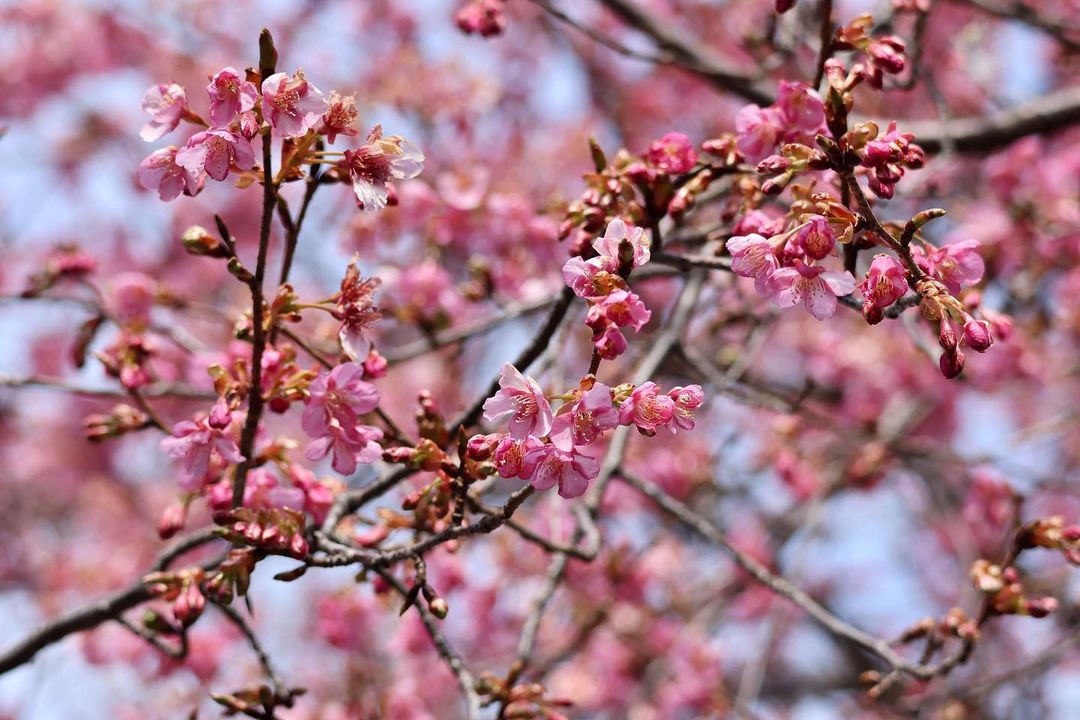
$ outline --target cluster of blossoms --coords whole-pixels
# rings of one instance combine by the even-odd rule
[[[680,429],[688,430],[694,428],[694,412],[705,402],[701,386],[675,387],[665,394],[651,381],[636,387],[626,384],[611,389],[590,375],[584,378],[577,389],[557,397],[563,401],[558,413],[554,413],[548,398],[534,379],[524,375],[508,362],[502,368],[499,391],[484,403],[484,417],[490,423],[507,422],[509,432],[474,436],[468,443],[469,458],[475,461],[491,460],[500,477],[527,480],[539,491],[557,486],[560,496],[571,498],[582,495],[599,472],[599,462],[588,452],[583,450],[597,441],[608,431],[620,425],[634,426],[643,434],[650,436],[665,428],[673,434]]]
[[[816,90],[804,83],[782,81],[780,85],[777,99],[774,104],[764,109],[755,104],[744,106],[738,113],[735,120],[736,144],[741,155],[748,163],[757,164],[772,156],[778,145],[799,144],[814,147],[814,137],[820,133],[828,134],[824,106]]]
[[[594,239],[612,220],[621,219],[631,224],[646,225],[667,213],[680,218],[692,205],[697,195],[706,189],[715,176],[708,166],[698,164],[698,154],[688,137],[680,133],[671,132],[652,142],[646,152],[637,157],[621,149],[610,162],[594,139],[589,140],[595,171],[584,175],[587,188],[580,199],[569,204],[559,230],[559,238],[571,238],[570,254],[587,256]]]
[[[775,220],[760,212],[746,215],[738,225],[741,230],[750,232],[730,238],[725,245],[732,258],[732,271],[740,276],[754,279],[756,292],[763,297],[769,297],[779,307],[790,307],[802,303],[810,314],[820,320],[833,316],[837,306],[837,298],[854,293],[856,282],[850,271],[827,270],[820,262],[837,254],[837,244],[852,241],[854,215],[827,193],[810,194],[797,187],[796,192],[801,196],[788,217]]]
[[[151,86],[143,100],[143,109],[152,117],[140,134],[148,142],[157,141],[185,121],[203,129],[191,136],[183,147],[169,146],[155,151],[141,163],[137,177],[144,188],[157,191],[161,200],[170,201],[182,194],[194,196],[203,189],[207,177],[221,182],[232,172],[241,173],[240,186],[262,179],[252,142],[257,135],[268,143],[271,137],[294,143],[291,165],[297,168],[305,162],[327,162],[333,165],[327,177],[351,183],[359,206],[365,210],[379,210],[388,204],[391,180],[416,177],[422,168],[424,156],[413,144],[398,136],[384,136],[380,125],[374,127],[361,147],[341,153],[309,151],[318,136],[332,144],[338,136],[355,136],[359,134],[355,98],[332,92],[328,100],[300,69],[291,76],[280,71],[262,79],[254,69],[243,74],[229,66],[212,75],[206,89],[209,101],[208,122],[190,108],[185,88],[174,83]],[[283,171],[279,178],[298,179]],[[336,162],[328,158],[342,157]]]
[[[639,331],[651,320],[651,314],[637,294],[630,291],[625,279],[631,270],[647,263],[650,257],[650,241],[642,228],[630,226],[618,218],[610,222],[604,235],[594,240],[593,249],[598,255],[588,260],[576,255],[565,263],[562,271],[564,280],[576,295],[590,303],[585,323],[594,331],[593,343],[600,358],[613,359],[626,350],[628,344],[620,329],[629,326]]]

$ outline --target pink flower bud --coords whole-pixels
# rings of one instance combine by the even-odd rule
[[[983,321],[969,320],[964,327],[964,341],[971,349],[981,353],[989,349],[993,343],[993,339],[989,329],[989,323]]]
[[[939,366],[943,376],[947,379],[952,379],[958,376],[963,369],[965,363],[966,357],[962,350],[957,349],[954,353],[947,352],[943,353],[939,361]]]
[[[499,434],[489,434],[487,435],[476,435],[469,439],[467,445],[467,456],[471,459],[478,462],[488,460],[492,455],[500,439]]]
[[[187,511],[187,505],[181,502],[173,502],[165,508],[159,520],[157,529],[160,539],[167,539],[173,536],[184,527],[186,521]]]

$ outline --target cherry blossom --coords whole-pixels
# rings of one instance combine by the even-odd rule
[[[668,133],[651,144],[646,156],[649,162],[662,171],[671,174],[681,174],[689,172],[697,162],[697,155],[692,143],[687,136],[680,133]]]
[[[880,308],[887,308],[907,293],[909,286],[905,277],[905,271],[902,265],[895,257],[884,254],[877,254],[870,265],[865,278],[858,286],[866,301]]]
[[[156,85],[147,90],[142,102],[142,107],[145,112],[151,115],[151,120],[141,129],[140,136],[145,142],[154,142],[175,129],[179,124],[187,108],[187,100],[184,88],[174,83]]]
[[[230,124],[237,116],[253,109],[257,104],[259,97],[258,90],[253,82],[247,81],[235,68],[227,67],[215,73],[206,88],[210,101],[209,117],[213,128],[223,128]]]
[[[220,181],[224,180],[233,166],[240,170],[250,169],[255,163],[254,153],[248,140],[229,131],[212,129],[192,136],[189,140],[187,146],[176,153],[176,163],[193,175],[199,176],[204,173],[212,179]]]
[[[650,248],[651,242],[643,229],[635,226],[628,226],[621,218],[615,218],[609,223],[603,236],[597,238],[593,243],[593,248],[604,259],[604,268],[612,272],[618,271],[621,257],[621,244],[626,241],[632,254],[631,264],[633,268],[640,267],[648,262],[650,258]]]
[[[204,415],[196,416],[193,420],[181,421],[174,426],[172,436],[161,440],[161,449],[166,455],[183,461],[183,472],[181,476],[181,488],[189,492],[198,489],[206,478],[212,461],[236,464],[245,460],[230,430],[235,414],[229,411],[223,400],[219,401],[208,416]]]
[[[779,264],[772,245],[765,237],[757,234],[732,237],[725,244],[732,257],[732,270],[735,274],[755,280],[755,288],[760,296],[770,294],[769,282],[775,271],[779,269]]]
[[[156,151],[143,160],[138,169],[138,181],[145,189],[157,191],[161,200],[170,202],[182,193],[191,196],[197,195],[206,179],[199,173],[193,172],[177,163],[178,149],[174,145]]]
[[[308,81],[302,70],[298,70],[291,78],[284,72],[275,73],[262,82],[262,109],[264,118],[269,122],[275,136],[290,138],[303,136],[319,122],[327,109],[327,103],[320,90]]]
[[[354,151],[346,150],[342,163],[351,180],[353,189],[360,206],[366,211],[377,211],[386,207],[389,195],[388,188],[391,179],[409,179],[418,176],[423,168],[424,154],[410,142],[398,136],[383,137],[381,126],[376,126],[369,135],[367,144]]]
[[[523,440],[529,435],[546,436],[551,430],[553,415],[550,405],[536,381],[525,376],[510,363],[504,363],[501,369],[499,380],[500,391],[484,402],[484,419],[493,424],[508,418],[510,435],[516,439]]]
[[[579,497],[587,490],[590,483],[599,473],[599,463],[596,459],[578,452],[575,447],[565,451],[554,445],[547,444],[529,451],[525,457],[525,462],[536,466],[529,483],[538,490],[545,490],[557,486],[559,495],[568,499]]]
[[[836,298],[852,293],[856,286],[854,277],[846,271],[828,271],[823,266],[809,265],[796,258],[793,267],[780,268],[773,273],[769,281],[769,289],[774,303],[780,308],[791,307],[802,302],[810,314],[819,320],[827,319],[834,314],[837,306]]]
[[[569,451],[572,446],[582,446],[590,444],[606,431],[614,428],[619,424],[618,413],[613,406],[610,388],[601,383],[595,383],[592,388],[583,392],[579,400],[570,405],[568,412],[562,412],[554,417],[551,433],[551,441],[561,449]]]
[[[667,395],[661,394],[660,389],[654,382],[648,381],[636,387],[627,399],[623,401],[619,408],[619,423],[625,425],[634,425],[644,434],[654,434],[658,428],[665,426],[672,422],[675,410],[675,399]]]
[[[921,268],[926,272],[944,284],[953,293],[959,292],[963,287],[978,283],[982,278],[985,271],[985,262],[977,251],[981,244],[976,239],[951,244],[924,252],[920,247],[912,247],[912,254]]]

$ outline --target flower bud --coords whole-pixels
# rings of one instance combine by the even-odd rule
[[[468,440],[467,447],[467,457],[473,461],[480,462],[487,460],[491,457],[500,439],[499,434],[489,434],[487,435],[475,435]]]
[[[190,255],[222,258],[231,256],[231,253],[222,241],[210,234],[208,230],[200,226],[195,225],[186,229],[181,236],[182,245]]]
[[[964,327],[964,341],[971,349],[981,353],[989,349],[993,343],[993,339],[989,329],[989,323],[983,321],[969,320]]]
[[[1029,599],[1025,600],[1022,606],[1023,614],[1036,618],[1043,618],[1057,610],[1058,606],[1058,601],[1052,597],[1044,597],[1037,599]]]
[[[955,329],[951,322],[946,317],[942,316],[940,323],[939,340],[940,346],[948,353],[956,351],[958,344],[958,337]]]
[[[440,597],[436,597],[428,603],[429,608],[432,613],[433,614],[440,619],[445,619],[449,610],[448,605],[444,598]]]
[[[875,325],[881,322],[884,318],[884,310],[871,302],[864,302],[862,308],[862,313],[864,318],[869,325]]]
[[[178,501],[172,503],[166,507],[159,519],[157,529],[160,539],[167,539],[173,536],[184,527],[186,521],[187,511],[187,504]]]
[[[966,359],[966,355],[958,349],[954,352],[947,352],[943,353],[939,361],[939,367],[942,374],[946,379],[952,379],[958,376],[963,369]]]

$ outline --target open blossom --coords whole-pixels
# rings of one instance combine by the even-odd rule
[[[773,108],[763,109],[756,105],[749,105],[742,108],[736,116],[735,124],[736,132],[736,146],[747,162],[755,165],[773,152],[782,132],[782,120]]]
[[[810,216],[793,237],[793,244],[807,256],[815,260],[822,260],[831,253],[836,244],[836,234],[825,217],[817,214]]]
[[[203,172],[214,180],[223,181],[227,176],[231,166],[235,165],[240,170],[248,170],[255,165],[254,153],[248,140],[227,130],[214,129],[197,133],[190,138],[186,147],[176,153],[176,163],[189,172],[198,176]]]
[[[622,425],[635,425],[641,432],[651,435],[655,433],[657,428],[668,425],[672,421],[675,408],[675,400],[667,395],[661,394],[658,386],[654,382],[650,381],[635,388],[631,394],[621,405],[619,409],[619,420]]]
[[[252,110],[258,101],[258,91],[254,83],[246,80],[235,68],[227,67],[214,74],[206,88],[210,102],[210,109],[209,113],[211,126],[215,128],[222,128],[228,125],[237,115]]]
[[[610,325],[614,325],[620,327],[633,326],[636,331],[640,331],[651,319],[651,312],[635,293],[622,289],[611,292],[600,301],[590,307],[585,322],[591,327],[598,330]]]
[[[704,394],[700,385],[694,384],[683,387],[679,386],[671,389],[668,394],[674,403],[674,410],[670,427],[673,434],[679,429],[692,430],[695,426],[694,412],[704,403]]]
[[[562,272],[566,285],[572,289],[576,296],[583,299],[592,300],[598,299],[606,295],[608,289],[601,284],[601,280],[607,273],[600,265],[597,258],[587,261],[579,256],[573,256],[567,260],[563,267]]]
[[[379,402],[379,394],[376,388],[363,380],[363,366],[355,362],[348,362],[337,366],[330,373],[322,372],[310,386],[305,410],[302,417],[302,427],[309,436],[316,438],[325,436],[336,427],[348,430],[358,426],[360,416],[375,409]]]
[[[346,150],[342,165],[348,173],[358,201],[365,211],[376,211],[385,207],[389,196],[388,185],[391,179],[408,179],[416,177],[423,170],[424,154],[410,142],[396,135],[383,137],[381,126],[377,125],[369,134],[367,144],[354,151]]]
[[[593,338],[594,346],[599,356],[606,360],[613,360],[626,351],[628,345],[625,337],[618,328],[618,326],[612,324],[607,326],[597,335]]]
[[[787,127],[809,133],[813,132],[820,128],[825,121],[824,104],[816,91],[805,83],[797,82],[781,81],[775,106]]]
[[[599,475],[599,463],[596,459],[580,453],[574,448],[563,450],[554,445],[543,445],[527,453],[524,462],[534,464],[535,468],[530,481],[533,487],[539,490],[549,489],[557,485],[559,495],[568,499],[578,497],[586,491],[590,482]]]
[[[500,390],[484,403],[484,416],[487,421],[493,423],[509,417],[509,429],[512,437],[523,440],[527,435],[544,436],[550,432],[553,416],[550,405],[536,381],[525,376],[511,363],[505,363],[502,367],[499,382]]]
[[[669,174],[683,174],[689,172],[697,162],[697,156],[693,145],[687,136],[680,133],[673,132],[665,135],[651,144],[646,154],[646,159],[657,168]]]
[[[596,383],[592,388],[582,393],[581,398],[571,406],[569,412],[561,413],[554,418],[551,434],[551,439],[554,444],[564,450],[568,450],[573,446],[581,446],[590,444],[605,431],[612,429],[618,425],[618,414],[613,405],[610,388],[601,383]]]
[[[382,455],[382,448],[379,443],[383,438],[383,431],[375,426],[357,425],[348,428],[337,425],[336,421],[328,427],[326,434],[310,443],[305,451],[305,456],[308,460],[315,461],[322,459],[329,453],[333,452],[332,468],[343,475],[351,475],[359,464],[369,464],[378,460]]]
[[[342,324],[339,330],[339,340],[345,354],[354,361],[365,362],[371,350],[371,328],[381,317],[380,311],[374,304],[373,296],[381,284],[381,280],[377,278],[362,279],[355,261],[349,264],[339,292],[335,297],[336,303],[335,316],[341,320]]]
[[[623,241],[628,241],[632,250],[632,267],[637,268],[647,263],[650,258],[650,240],[643,229],[635,226],[628,226],[621,218],[615,218],[609,223],[603,236],[596,239],[593,244],[594,249],[601,257],[609,259],[605,263],[605,268],[613,272],[618,269],[620,262],[620,247]]]
[[[754,278],[756,291],[763,296],[769,294],[768,283],[772,275],[779,267],[779,262],[768,239],[758,234],[751,234],[744,236],[731,237],[725,245],[732,256],[732,271],[741,277]]]
[[[193,420],[178,422],[173,429],[173,435],[162,440],[159,447],[170,457],[183,460],[183,471],[180,486],[187,492],[197,491],[205,479],[212,459],[234,464],[243,462],[244,458],[232,436],[227,432],[235,414],[229,411],[223,400],[219,400],[208,416],[198,416]]]
[[[176,128],[179,124],[187,107],[187,100],[184,88],[177,84],[157,84],[146,91],[142,103],[142,109],[151,115],[151,120],[140,130],[140,137],[147,142],[152,142],[159,139]]]
[[[821,266],[811,266],[796,258],[794,267],[784,267],[774,272],[769,282],[773,301],[779,308],[791,307],[802,301],[808,312],[819,321],[833,316],[837,305],[837,297],[847,295],[855,290],[855,279],[848,271],[827,271]]]
[[[544,442],[531,434],[522,439],[517,439],[509,435],[504,435],[498,442],[493,453],[493,461],[499,475],[504,478],[530,479],[536,468],[536,457],[530,453],[544,446]]]
[[[975,284],[982,279],[985,269],[985,263],[977,251],[980,245],[978,241],[971,240],[943,246],[926,253],[919,246],[912,247],[912,255],[920,267],[930,275],[944,284],[952,294],[958,293],[962,287]]]
[[[884,254],[878,254],[872,261],[867,273],[866,277],[859,287],[866,301],[877,307],[882,308],[890,306],[904,295],[909,289],[903,266],[895,257]]]
[[[343,96],[336,91],[332,91],[329,98],[329,107],[322,119],[321,123],[317,129],[320,133],[325,134],[329,143],[334,143],[338,135],[353,136],[359,135],[358,120],[358,112],[355,100],[355,95]]]
[[[205,180],[199,173],[195,173],[177,163],[178,148],[170,146],[156,151],[141,162],[138,171],[138,179],[142,187],[149,190],[156,190],[163,201],[171,201],[183,193],[192,197],[200,191]]]
[[[328,106],[321,92],[307,80],[302,70],[298,70],[291,79],[286,73],[276,73],[265,79],[262,84],[262,104],[264,118],[270,123],[275,136],[287,138],[303,136],[320,121]]]

